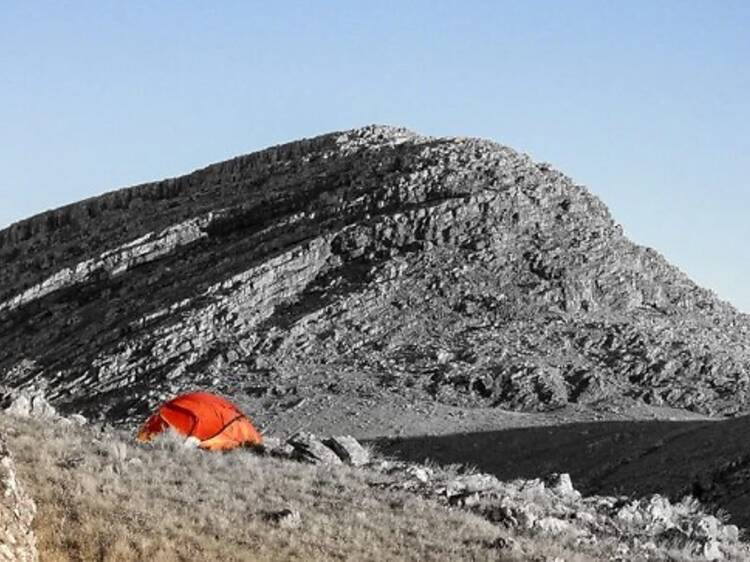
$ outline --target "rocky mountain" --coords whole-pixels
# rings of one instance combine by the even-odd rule
[[[398,128],[375,126],[295,142],[216,164],[181,177],[121,190],[42,214],[0,231],[0,383],[16,388],[43,384],[56,407],[121,422],[132,419],[166,395],[198,386],[252,399],[285,395],[301,401],[310,396],[397,397],[473,408],[478,406],[529,411],[548,410],[575,403],[605,406],[622,401],[677,407],[710,414],[738,414],[750,411],[750,319],[700,287],[654,251],[629,241],[600,200],[557,170],[491,141],[463,138],[429,138]]]

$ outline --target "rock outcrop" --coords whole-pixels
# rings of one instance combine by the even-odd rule
[[[38,558],[35,535],[32,528],[32,524],[36,513],[36,506],[33,500],[28,496],[16,475],[15,463],[3,440],[0,435],[0,562],[36,562]]]
[[[461,405],[543,410],[573,402],[596,403],[625,399],[723,414],[749,411],[749,318],[698,286],[653,251],[628,241],[601,201],[562,174],[508,148],[484,140],[426,138],[398,128],[370,127],[283,145],[211,166],[183,177],[125,189],[33,217],[0,231],[0,384],[21,388],[45,379],[49,399],[59,409],[122,422],[142,414],[166,395],[198,386],[254,396],[284,385],[304,392],[363,395],[391,392]]]
[[[24,417],[32,417],[38,419],[54,419],[59,417],[54,407],[49,404],[43,392],[39,390],[33,391],[20,391],[10,388],[8,389],[0,388],[0,408],[9,414]]]
[[[285,441],[275,437],[265,437],[263,450],[266,455],[305,462],[312,464],[335,465],[345,464],[356,467],[366,466],[371,460],[370,452],[354,438],[349,435],[331,437],[323,440],[310,432],[297,432]]]
[[[314,435],[306,432],[300,432],[291,437],[287,442],[292,446],[293,450],[291,457],[293,459],[314,464],[322,464],[335,465],[342,464],[342,460],[337,454]]]
[[[370,462],[370,454],[356,439],[348,435],[343,436],[336,436],[324,441],[324,444],[334,451],[337,456],[345,463],[354,466],[363,466]]]

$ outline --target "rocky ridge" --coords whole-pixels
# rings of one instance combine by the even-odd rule
[[[120,422],[134,419],[166,396],[190,387],[214,388],[241,401],[284,395],[400,396],[472,407],[478,405],[530,411],[558,408],[568,403],[606,404],[623,399],[717,414],[748,412],[749,318],[699,287],[657,253],[629,242],[600,200],[553,168],[491,141],[424,137],[400,128],[373,126],[283,145],[202,169],[183,177],[125,189],[39,215],[0,231],[0,383],[19,389],[42,382],[55,407]]]

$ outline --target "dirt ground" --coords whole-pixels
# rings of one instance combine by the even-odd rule
[[[434,401],[414,401],[394,393],[381,395],[371,399],[349,396],[321,395],[290,399],[283,403],[270,407],[261,400],[242,402],[242,407],[259,427],[266,433],[286,435],[302,429],[325,435],[344,433],[353,435],[359,439],[449,435],[459,433],[488,432],[542,426],[557,426],[575,423],[610,421],[708,421],[715,419],[683,410],[634,404],[623,406],[593,408],[589,406],[573,404],[550,412],[520,412],[488,407],[462,408]]]

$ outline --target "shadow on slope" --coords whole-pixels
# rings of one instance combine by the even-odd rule
[[[701,421],[681,422],[660,421],[575,423],[563,425],[474,433],[378,440],[374,443],[382,453],[413,461],[431,460],[442,464],[459,463],[472,465],[501,479],[534,478],[553,472],[570,472],[575,486],[584,493],[639,495],[659,492],[675,499],[689,493],[704,502],[716,505],[730,513],[734,522],[750,528],[750,445],[747,441],[750,417],[741,418],[712,422]]]

